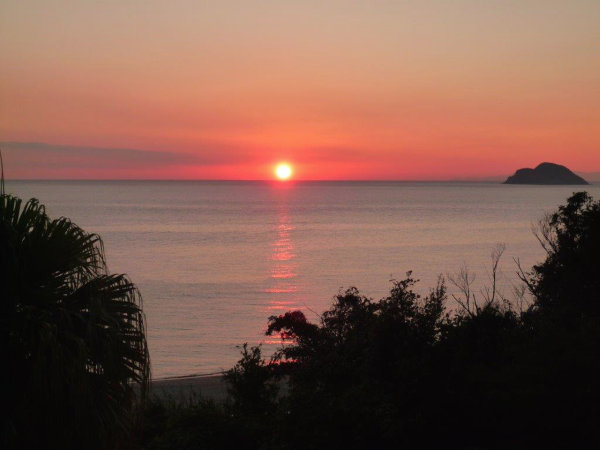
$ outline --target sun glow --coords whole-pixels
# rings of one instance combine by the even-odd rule
[[[279,163],[275,168],[275,174],[279,180],[287,180],[291,177],[292,173],[292,168],[289,164],[285,163]]]

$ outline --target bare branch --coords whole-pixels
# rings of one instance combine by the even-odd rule
[[[538,223],[531,225],[532,232],[546,253],[556,252],[557,248],[557,245],[554,238],[554,233],[551,224],[552,215],[546,212],[543,217],[536,222]]]
[[[462,309],[470,315],[474,315],[472,303],[476,303],[471,287],[475,279],[475,274],[471,274],[465,263],[456,275],[447,274],[446,275],[451,284],[457,288],[460,292],[462,297],[452,294],[452,297]]]
[[[491,256],[492,266],[491,274],[491,278],[492,284],[491,289],[485,286],[483,295],[486,301],[485,307],[494,304],[496,301],[496,295],[498,294],[498,290],[497,286],[498,282],[498,269],[501,258],[507,246],[503,243],[498,243],[492,251]]]
[[[517,266],[517,275],[520,280],[527,286],[527,288],[531,294],[534,294],[534,289],[535,289],[533,284],[531,281],[531,274],[523,269],[521,265],[520,261],[518,258],[514,258],[513,260]]]

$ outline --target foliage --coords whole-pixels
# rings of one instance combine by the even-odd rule
[[[245,343],[241,350],[242,359],[223,376],[229,384],[230,399],[225,404],[217,404],[195,393],[183,404],[176,401],[157,397],[152,398],[146,406],[144,419],[145,431],[142,444],[144,448],[156,450],[209,448],[216,449],[244,448],[249,449],[270,448],[270,438],[271,428],[276,420],[278,384],[274,367],[266,363],[262,356],[260,346],[249,348]]]
[[[600,365],[599,266],[596,259],[600,234],[600,205],[584,193],[577,193],[542,223],[540,239],[548,254],[544,262],[520,273],[533,299],[527,307],[522,290],[518,290],[517,302],[511,302],[497,288],[497,268],[505,247],[499,245],[492,253],[491,285],[476,293],[472,287],[473,276],[465,269],[449,279],[460,295],[453,294],[459,310],[446,310],[447,294],[443,278],[424,298],[415,292],[416,281],[409,272],[404,280],[394,281],[389,295],[377,301],[363,296],[355,287],[339,293],[317,323],[310,323],[300,310],[269,317],[267,335],[278,334],[284,342],[269,364],[262,359],[260,348],[243,347],[242,359],[226,376],[231,384],[232,404],[217,407],[218,427],[226,427],[231,432],[213,447],[239,439],[252,448],[312,449],[391,448],[596,448],[599,444]],[[283,376],[288,388],[273,396],[273,385]],[[177,431],[192,436],[194,428],[190,425]],[[196,426],[203,430],[207,426],[198,414]]]
[[[568,318],[580,314],[592,315],[597,318],[600,316],[600,265],[598,259],[600,252],[600,201],[595,201],[585,192],[579,192],[570,197],[566,205],[559,207],[557,212],[545,217],[539,224],[536,236],[547,253],[547,257],[545,261],[533,267],[532,272],[524,276],[536,298],[538,307],[544,309],[551,308]]]
[[[123,275],[108,274],[101,240],[97,235],[87,233],[66,218],[51,220],[37,200],[33,199],[24,204],[20,199],[9,195],[0,195],[0,283],[2,287],[0,333],[3,359],[6,365],[4,386],[8,386],[5,402],[8,420],[3,423],[2,438],[5,447],[31,447],[52,445],[65,448],[116,448],[126,446],[136,418],[134,414],[136,403],[145,397],[149,375],[149,361],[140,295],[135,286]]]
[[[150,450],[177,450],[208,449],[257,448],[253,440],[247,432],[246,424],[247,420],[243,420],[229,413],[226,408],[202,397],[197,395],[192,395],[188,402],[183,404],[155,397],[150,399],[145,405],[144,426],[144,432],[141,443],[143,448]]]
[[[246,342],[242,347],[242,358],[233,368],[226,372],[224,376],[229,385],[229,393],[233,402],[232,407],[233,411],[239,414],[251,414],[256,413],[260,414],[272,404],[277,394],[277,384],[273,378],[273,372],[271,367],[267,365],[262,357],[260,347],[253,347],[249,350]]]

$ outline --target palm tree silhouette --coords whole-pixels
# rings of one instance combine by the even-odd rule
[[[51,220],[37,200],[32,199],[24,204],[20,198],[0,192],[0,344],[5,370],[5,406],[8,410],[8,420],[3,421],[1,446],[5,448],[61,445],[65,448],[121,448],[131,444],[129,439],[136,422],[136,407],[146,397],[150,368],[141,295],[125,275],[108,274],[101,237],[86,232],[66,218]]]

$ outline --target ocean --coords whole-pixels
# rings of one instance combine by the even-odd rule
[[[127,273],[143,295],[153,378],[214,373],[231,367],[239,358],[239,346],[247,341],[251,346],[262,342],[267,356],[279,342],[264,335],[268,317],[301,308],[311,321],[327,308],[338,291],[355,285],[364,295],[378,299],[388,294],[392,279],[402,279],[412,269],[419,293],[426,294],[441,275],[454,274],[466,265],[476,276],[475,284],[479,289],[489,283],[492,250],[499,242],[507,245],[500,267],[500,287],[508,297],[517,281],[515,259],[527,268],[543,259],[544,253],[533,234],[532,226],[546,213],[563,204],[574,191],[585,190],[600,200],[600,186],[523,186],[486,183],[384,182],[271,182],[205,181],[6,181],[7,191],[25,199],[35,197],[45,204],[50,217],[65,216],[89,232],[98,233],[103,239],[110,272]]]

